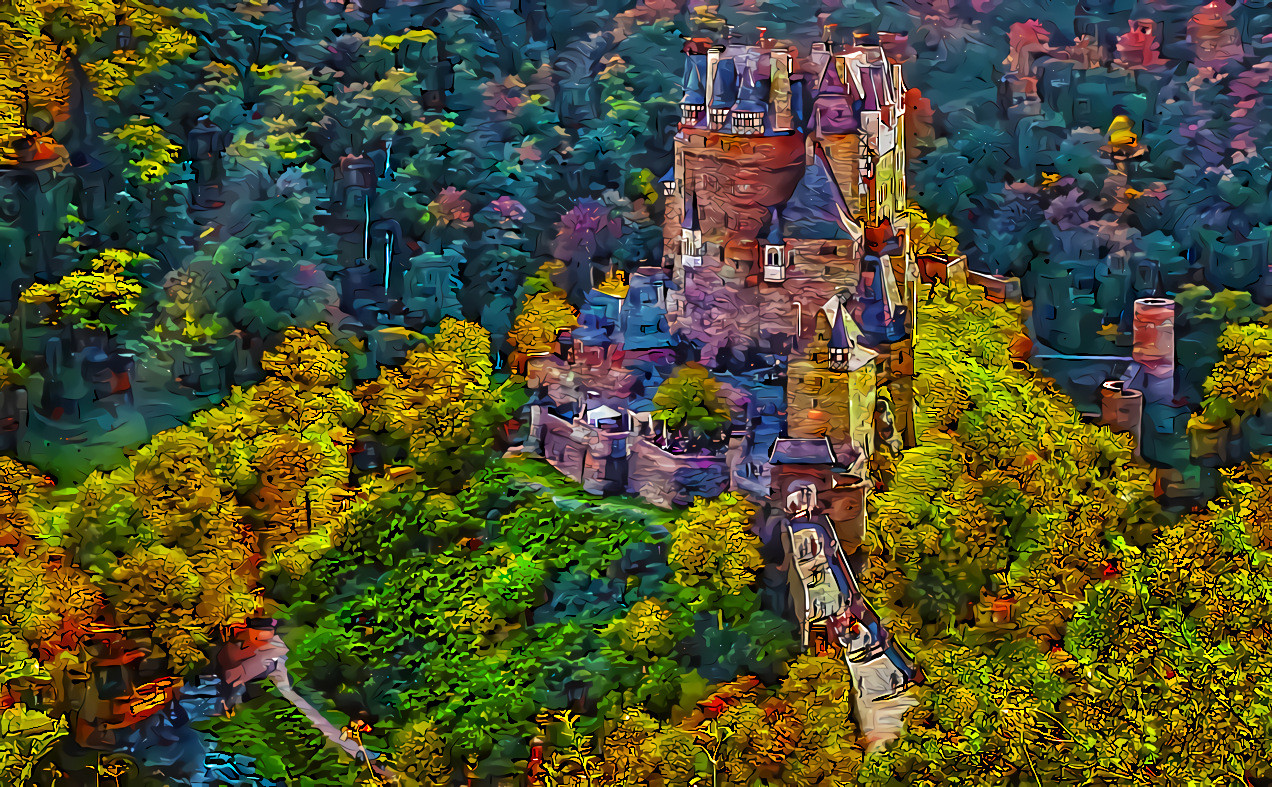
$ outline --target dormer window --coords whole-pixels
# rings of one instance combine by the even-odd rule
[[[772,283],[783,282],[786,277],[786,270],[783,263],[782,246],[774,245],[766,245],[764,252],[764,275],[765,281]]]

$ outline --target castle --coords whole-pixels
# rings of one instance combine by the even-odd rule
[[[771,39],[720,44],[696,37],[685,44],[685,82],[673,169],[662,179],[665,207],[663,266],[644,267],[595,289],[580,312],[580,326],[561,339],[558,356],[533,358],[527,376],[541,396],[535,400],[535,444],[553,462],[597,492],[631,491],[671,505],[734,486],[760,496],[770,493],[774,439],[828,441],[843,466],[861,476],[883,425],[896,446],[914,439],[910,407],[912,303],[920,272],[910,249],[905,202],[904,85],[899,67],[878,44],[817,42],[805,56]],[[657,431],[648,417],[660,367],[690,359],[716,371],[743,416],[736,420],[728,453],[698,467],[669,469],[671,487],[657,492],[657,480],[644,478],[639,438]]]
[[[895,449],[913,444],[911,339],[917,282],[964,268],[961,259],[915,258],[906,213],[905,87],[900,66],[887,52],[888,36],[839,42],[831,29],[806,52],[771,39],[713,41],[697,37],[686,42],[683,93],[673,168],[661,181],[665,204],[663,265],[639,268],[626,278],[616,274],[587,298],[576,329],[561,335],[556,353],[529,358],[526,377],[533,392],[528,448],[594,493],[628,492],[667,507],[737,489],[764,505],[761,539],[782,544],[789,573],[790,605],[806,648],[842,654],[854,667],[860,693],[875,703],[862,712],[880,712],[892,701],[897,719],[907,700],[902,689],[918,677],[911,661],[895,647],[857,587],[850,561],[864,538],[870,457],[883,441]],[[715,447],[687,450],[661,430],[652,398],[671,366],[692,362],[711,370],[735,416]]]

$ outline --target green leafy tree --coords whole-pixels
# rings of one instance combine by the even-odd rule
[[[730,406],[722,396],[720,383],[701,364],[691,363],[676,368],[671,376],[662,382],[652,398],[656,409],[650,417],[664,424],[666,430],[676,436],[671,445],[681,445],[689,451],[717,444],[731,423],[732,415]]]

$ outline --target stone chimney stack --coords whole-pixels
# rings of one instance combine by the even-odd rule
[[[1141,424],[1144,397],[1142,392],[1125,388],[1124,383],[1120,380],[1110,380],[1103,384],[1100,391],[1101,423],[1110,427],[1114,432],[1129,433],[1134,437],[1135,443],[1134,452],[1137,457],[1140,453]]]
[[[788,131],[794,128],[790,77],[791,69],[791,57],[788,49],[773,49],[770,55],[770,103],[773,115],[773,130],[778,131]]]
[[[1145,372],[1145,396],[1148,402],[1170,403],[1174,395],[1174,369],[1175,363],[1174,334],[1175,305],[1173,300],[1164,298],[1139,298],[1134,303],[1132,358],[1141,365]]]
[[[725,47],[717,45],[709,48],[707,54],[707,70],[705,92],[706,103],[708,112],[713,99],[716,77],[719,63]]]

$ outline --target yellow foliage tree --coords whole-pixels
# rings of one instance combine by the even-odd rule
[[[221,407],[197,415],[189,425],[159,433],[121,468],[94,473],[81,485],[69,517],[75,531],[84,537],[83,551],[120,624],[152,630],[178,670],[199,664],[202,646],[214,640],[217,627],[238,624],[257,611],[259,599],[254,595],[262,565],[301,572],[330,547],[332,535],[342,527],[352,427],[362,415],[350,392],[338,387],[345,382],[345,354],[333,348],[318,330],[291,330],[266,357],[266,367],[274,374],[250,390],[235,389]]]
[[[289,327],[285,332],[278,346],[263,354],[262,367],[280,378],[292,382],[305,389],[321,386],[335,386],[344,379],[346,373],[347,355],[333,347],[328,336],[318,330]]]
[[[607,628],[605,633],[616,636],[622,649],[643,661],[650,661],[668,654],[675,643],[674,632],[674,612],[663,600],[650,597],[644,597],[635,602],[624,616],[618,619]]]
[[[577,310],[567,302],[564,291],[557,289],[526,296],[509,334],[509,341],[517,351],[527,355],[542,355],[550,352],[560,333],[577,326]]]
[[[738,494],[730,492],[713,499],[697,499],[671,526],[672,541],[668,554],[668,562],[674,571],[674,582],[700,591],[695,603],[698,608],[717,602],[722,624],[725,607],[735,618],[744,612],[739,600],[755,581],[756,572],[764,564],[758,551],[759,541],[751,530],[757,511],[754,505]]]
[[[68,323],[80,327],[108,330],[121,322],[124,317],[138,307],[143,289],[142,283],[128,272],[128,266],[141,261],[153,261],[147,254],[118,249],[102,251],[90,261],[88,270],[69,274],[54,284],[33,284],[22,293],[19,302],[42,309],[43,322],[53,325]]]
[[[146,117],[134,117],[130,122],[106,134],[105,138],[115,143],[126,155],[127,165],[123,173],[129,178],[144,184],[162,182],[177,160],[181,147],[168,137],[161,128]]]
[[[194,53],[198,47],[194,38],[184,31],[168,13],[138,0],[7,0],[0,4],[0,93],[0,158],[12,158],[14,142],[39,136],[27,127],[27,110],[45,111],[55,122],[68,119],[70,96],[77,82],[103,99],[111,99],[139,76]],[[90,46],[106,40],[118,45],[101,56],[85,59]],[[127,29],[130,42],[115,40],[113,28]]]
[[[1253,412],[1272,400],[1272,327],[1262,324],[1253,323],[1244,325],[1228,324],[1219,339],[1218,346],[1222,357],[1214,366],[1204,385],[1205,393],[1212,398],[1220,399],[1241,412]]]
[[[912,202],[906,212],[909,219],[909,236],[911,240],[912,249],[915,254],[939,254],[956,258],[960,253],[957,238],[957,228],[946,216],[939,216],[933,222],[924,211]]]
[[[489,338],[485,331],[470,323],[450,321],[434,339],[411,348],[401,369],[384,368],[377,379],[358,387],[353,393],[366,414],[365,428],[384,435],[394,442],[405,444],[413,465],[426,469],[445,453],[473,445],[483,437],[474,427],[474,419],[496,401],[490,378]]]
[[[14,787],[24,787],[36,783],[34,776],[35,767],[60,739],[69,733],[69,727],[65,719],[51,717],[38,710],[32,709],[23,704],[18,704],[0,711],[0,773],[5,784]]]

